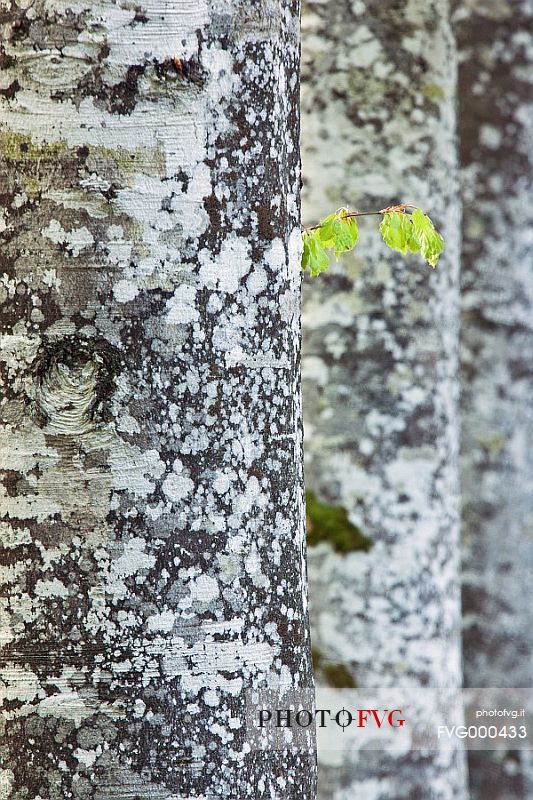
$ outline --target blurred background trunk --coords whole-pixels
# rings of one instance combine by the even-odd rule
[[[533,683],[533,352],[533,265],[531,253],[533,222],[532,192],[533,8],[530,2],[455,2],[454,21],[459,50],[459,122],[462,188],[464,212],[461,295],[462,314],[461,337],[461,457],[464,659],[465,685],[473,687],[530,687]],[[501,752],[470,752],[469,759],[472,798],[476,800],[527,800],[533,796],[531,750]]]
[[[319,529],[311,503],[309,513],[313,542],[309,561],[313,643],[319,682],[340,686],[459,686],[461,682],[460,629],[458,467],[458,287],[460,208],[457,174],[456,119],[456,49],[450,26],[448,3],[354,1],[304,3],[302,97],[303,220],[308,225],[340,205],[370,211],[403,200],[426,209],[445,236],[447,250],[434,272],[417,257],[406,258],[389,252],[381,240],[376,219],[362,226],[359,248],[319,280],[304,286],[304,399],[307,485],[319,501],[331,507],[345,507],[350,521],[361,533],[349,548]],[[336,766],[319,753],[320,800],[415,798],[466,798],[464,759],[459,756],[387,757],[375,750]]]

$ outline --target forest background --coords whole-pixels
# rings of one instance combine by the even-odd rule
[[[418,259],[388,253],[369,219],[364,244],[324,275],[304,283],[304,400],[307,490],[311,491],[309,564],[313,646],[319,684],[342,687],[403,686],[531,687],[533,664],[533,418],[531,402],[533,371],[531,211],[533,76],[532,4],[521,0],[406,1],[305,1],[302,28],[302,114],[303,222],[310,225],[340,205],[359,210],[378,209],[399,201],[419,204],[445,235],[446,249],[434,273]],[[525,800],[533,796],[531,754],[511,750],[499,754],[469,752],[469,778],[458,761],[357,758],[339,767],[323,756],[319,772],[319,797],[338,800],[431,797]],[[338,529],[341,506],[354,526],[351,552]]]

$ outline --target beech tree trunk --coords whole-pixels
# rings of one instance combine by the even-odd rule
[[[76,798],[97,800],[213,798],[314,798],[314,760],[304,753],[251,752],[244,735],[244,692],[248,687],[311,686],[304,566],[301,402],[299,384],[299,312],[300,268],[298,114],[299,10],[297,0],[207,2],[8,0],[1,5],[0,148],[2,259],[1,295],[3,400],[0,457],[4,473],[1,504],[3,693],[1,796],[13,800]]]
[[[531,587],[533,568],[533,423],[531,408],[533,389],[533,274],[531,256],[533,154],[531,149],[532,47],[533,10],[529,2],[456,4],[455,20],[460,56],[460,136],[464,206],[461,357],[462,401],[463,586],[465,684],[474,687],[527,687],[533,684],[533,609]],[[533,797],[533,767],[530,751],[471,752],[469,758],[472,796],[475,800],[524,799]]]
[[[371,549],[338,554],[327,541],[311,549],[309,564],[312,636],[320,665],[338,665],[336,685],[367,687],[457,687],[461,685],[460,632],[457,379],[458,319],[459,211],[456,140],[456,55],[447,2],[380,3],[376,0],[331,2],[307,1],[303,16],[302,139],[304,222],[308,225],[341,205],[360,210],[375,210],[402,200],[426,209],[445,236],[445,254],[434,272],[417,257],[407,260],[386,250],[375,219],[363,226],[359,246],[321,279],[304,287],[304,395],[307,483],[325,503],[346,508],[349,518],[372,543]],[[319,797],[327,799],[463,798],[467,796],[463,756],[395,756],[365,752],[339,767],[319,752]]]

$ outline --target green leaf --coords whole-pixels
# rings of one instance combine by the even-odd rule
[[[417,238],[415,232],[414,227],[410,219],[409,232],[409,237],[407,243],[408,249],[413,253],[418,253],[420,250],[420,243]]]
[[[385,243],[392,249],[400,252],[403,254],[407,253],[410,248],[410,244],[412,237],[411,221],[408,215],[402,212],[394,211],[385,214],[381,223],[380,228]]]
[[[334,252],[336,259],[342,252],[347,252],[353,249],[357,243],[359,238],[359,232],[355,218],[348,216],[349,212],[345,209],[341,209],[338,216],[337,234],[334,247]]]
[[[305,272],[309,265],[310,254],[309,249],[309,243],[308,232],[304,231],[302,236],[303,242],[303,251],[302,256],[301,269]]]
[[[304,231],[303,239],[304,243],[304,249],[302,261],[302,269],[309,268],[311,275],[316,276],[327,269],[329,265],[329,258],[315,231]]]
[[[316,230],[316,235],[324,247],[334,247],[336,236],[336,228],[337,216],[335,212],[325,218],[320,224],[320,225]]]
[[[435,267],[444,248],[444,240],[440,233],[436,231],[430,218],[417,208],[411,214],[414,236],[420,246],[420,251],[423,258],[426,259],[431,266]]]
[[[336,259],[342,253],[351,250],[357,243],[359,236],[359,232],[354,218],[346,216],[350,213],[345,209],[341,210],[325,218],[316,230],[316,236],[324,247],[333,248]]]
[[[404,254],[408,252],[416,253],[420,252],[430,265],[435,266],[444,248],[444,238],[436,231],[430,218],[417,208],[410,214],[404,210],[410,207],[401,204],[383,214],[380,230],[385,243],[392,249]],[[318,225],[303,232],[302,270],[309,269],[312,276],[317,276],[329,267],[330,250],[338,258],[340,254],[352,250],[358,242],[359,232],[355,218],[349,210],[342,208],[327,217]]]

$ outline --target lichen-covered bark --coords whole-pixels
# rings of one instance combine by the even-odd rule
[[[245,688],[311,685],[304,578],[303,502],[299,380],[298,9],[296,0],[245,2],[116,2],[112,0],[6,0],[0,8],[1,356],[3,395],[1,406],[2,670],[1,793],[10,800],[80,798],[96,800],[313,797],[313,764],[306,753],[252,753],[244,740],[243,695]]]
[[[533,598],[531,588],[533,565],[533,423],[530,403],[533,392],[533,274],[531,256],[533,158],[531,136],[533,101],[533,9],[530,2],[498,0],[490,3],[456,3],[455,24],[460,56],[459,128],[464,204],[461,351],[462,399],[463,590],[465,683],[469,686],[526,687],[533,683]],[[533,766],[530,752],[470,753],[471,796],[477,800],[524,799],[533,797]]]
[[[398,201],[414,203],[428,211],[446,238],[446,252],[434,273],[415,256],[408,260],[387,252],[374,220],[363,226],[359,247],[328,274],[304,288],[304,396],[307,482],[324,502],[345,507],[350,519],[373,544],[371,549],[340,554],[325,542],[310,551],[310,583],[313,644],[324,660],[345,666],[357,686],[461,686],[458,566],[458,471],[457,376],[459,216],[455,129],[456,56],[447,2],[422,0],[317,2],[307,0],[303,20],[302,154],[304,185],[304,223],[314,221],[341,205],[370,211]],[[338,768],[319,753],[319,797],[347,800],[363,795],[368,800],[466,798],[463,756],[419,753],[397,757],[364,753]]]

